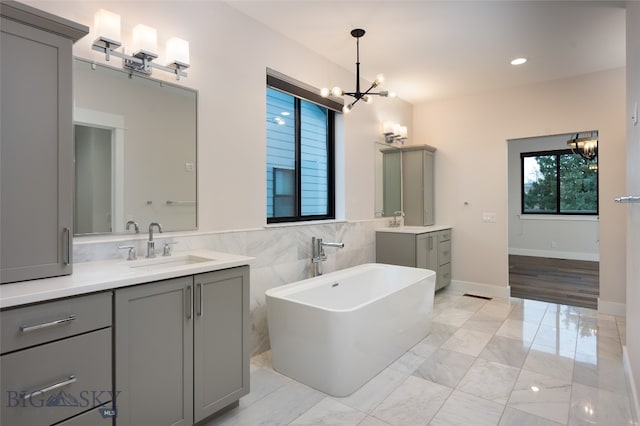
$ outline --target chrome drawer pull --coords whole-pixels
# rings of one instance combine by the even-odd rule
[[[24,333],[33,331],[45,328],[61,325],[68,324],[76,319],[76,315],[72,314],[65,318],[61,319],[52,321],[47,323],[38,324],[30,326],[20,326],[20,331]]]
[[[29,392],[25,392],[20,395],[24,400],[28,400],[34,397],[39,396],[51,391],[55,390],[73,383],[77,381],[75,376],[71,375],[68,379],[58,383],[36,390]]]

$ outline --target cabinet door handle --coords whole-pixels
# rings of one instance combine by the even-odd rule
[[[64,256],[63,261],[64,265],[69,265],[71,260],[71,245],[72,247],[71,238],[71,231],[69,227],[65,227],[63,230],[63,234],[64,234],[63,238],[64,250],[63,254]]]
[[[71,384],[77,381],[76,377],[74,375],[70,375],[68,379],[62,381],[39,389],[34,390],[30,392],[22,392],[21,397],[25,400],[30,400],[31,398],[39,396],[44,394]]]
[[[203,291],[203,287],[201,283],[197,283],[197,298],[198,308],[197,315],[201,317],[203,316],[203,295],[204,297]]]
[[[187,287],[186,298],[186,303],[187,319],[191,319],[192,317],[192,312],[193,308],[192,303],[192,285],[188,285]]]
[[[429,250],[432,250],[433,248],[433,236],[429,236]]]
[[[20,326],[20,331],[24,333],[60,325],[69,324],[77,318],[75,314],[70,314],[68,317],[56,320],[50,322],[27,326],[23,325]]]

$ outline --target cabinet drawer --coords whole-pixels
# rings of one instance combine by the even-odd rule
[[[443,265],[451,262],[451,241],[443,241],[438,244],[438,265]]]
[[[448,241],[451,239],[451,230],[449,229],[441,231],[438,234],[439,242]]]
[[[71,298],[19,308],[11,309],[0,312],[1,354],[90,331],[111,325],[111,292],[104,292],[89,295]]]
[[[108,417],[103,417],[99,407],[94,409],[80,415],[58,424],[55,426],[112,426],[112,418],[107,416]],[[110,408],[112,404],[108,404],[104,407]]]
[[[0,424],[40,426],[54,423],[91,409],[111,400],[111,328],[106,328],[101,330],[0,356],[2,408],[0,416]],[[42,389],[41,394],[33,394],[30,398],[21,396]]]
[[[441,288],[447,285],[451,282],[451,263],[443,265],[438,267],[436,282],[436,290]]]

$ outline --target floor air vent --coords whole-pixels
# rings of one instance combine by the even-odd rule
[[[483,296],[469,294],[465,293],[463,296],[471,297],[476,298],[482,299],[485,300],[492,300],[492,298],[491,297],[487,297]]]

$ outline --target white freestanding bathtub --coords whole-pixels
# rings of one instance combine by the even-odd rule
[[[398,358],[430,332],[435,286],[435,271],[374,263],[365,264],[271,289],[266,292],[267,316],[274,369],[300,382],[334,396],[345,396],[351,394]]]

